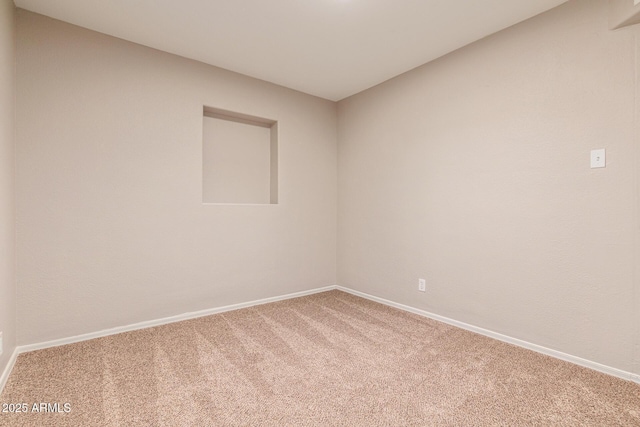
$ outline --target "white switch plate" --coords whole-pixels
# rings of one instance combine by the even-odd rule
[[[591,150],[591,168],[602,168],[606,167],[606,156],[605,149],[599,149],[595,150]]]
[[[419,285],[418,290],[422,292],[425,292],[426,290],[426,280],[424,279],[419,279]]]

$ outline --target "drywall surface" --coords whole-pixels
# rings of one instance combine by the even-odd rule
[[[628,25],[633,25],[640,22],[640,4],[634,0],[608,0],[609,8],[609,24],[610,28],[621,28]]]
[[[23,11],[17,10],[17,164],[18,344],[29,344],[199,310],[307,290],[334,284],[336,263],[336,104],[331,102]],[[203,105],[279,121],[279,204],[258,206],[210,206],[202,204],[202,140]]]
[[[271,163],[271,128],[258,126],[210,117],[203,117],[203,201],[214,203],[240,203],[269,204],[271,199],[270,191]]]
[[[3,372],[15,348],[16,285],[15,278],[15,205],[14,166],[15,162],[14,147],[14,113],[15,47],[14,12],[15,8],[12,0],[0,0],[0,330],[3,334],[3,353],[0,357],[0,375]]]
[[[609,31],[606,1],[573,1],[480,41],[339,103],[338,222],[338,284],[623,370],[633,370],[633,347],[640,339],[633,325],[640,322],[634,303],[635,241],[638,225],[634,171],[638,139],[634,122],[635,44],[638,28]],[[590,170],[590,149],[607,148],[607,168]],[[418,278],[426,278],[427,292],[418,292]]]
[[[636,117],[635,142],[635,192],[635,213],[634,215],[637,221],[635,232],[636,241],[635,248],[635,283],[634,290],[635,294],[634,311],[635,338],[634,341],[634,366],[633,371],[636,375],[636,382],[640,382],[640,67],[638,63],[640,56],[640,26],[636,26],[635,31],[636,53],[636,69],[635,102],[636,106],[635,111]]]

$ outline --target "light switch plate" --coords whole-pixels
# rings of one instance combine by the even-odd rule
[[[605,149],[597,149],[591,151],[591,168],[602,168],[606,167],[606,156]]]

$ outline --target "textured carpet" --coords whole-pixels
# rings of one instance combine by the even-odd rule
[[[519,425],[640,426],[640,386],[450,326],[337,291],[309,296],[20,355],[0,401],[5,404],[27,403],[28,413],[10,414],[0,412],[0,425],[21,426],[454,426]],[[33,403],[58,412],[33,412]]]

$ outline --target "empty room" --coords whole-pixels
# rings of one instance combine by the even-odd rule
[[[0,0],[0,426],[640,426],[640,0],[173,0]]]

